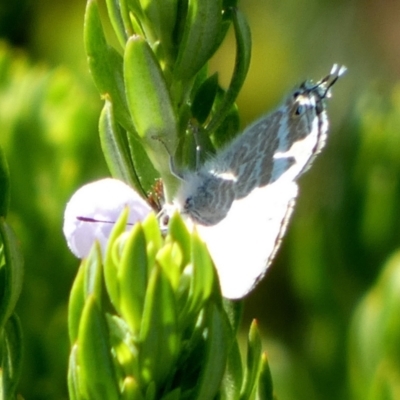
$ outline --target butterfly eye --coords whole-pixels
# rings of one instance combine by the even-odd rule
[[[293,93],[293,98],[296,99],[297,99],[297,97],[301,95],[301,91],[297,90]]]
[[[305,106],[303,105],[298,105],[296,109],[295,110],[295,115],[299,116],[303,114],[305,110]]]
[[[188,210],[192,208],[193,206],[193,198],[194,197],[190,196],[185,200],[184,206],[184,210]]]

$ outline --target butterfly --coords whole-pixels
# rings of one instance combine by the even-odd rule
[[[277,252],[291,216],[298,192],[297,180],[309,167],[325,145],[328,133],[328,120],[325,100],[330,97],[330,89],[347,68],[335,64],[328,75],[316,83],[306,81],[293,90],[277,109],[253,123],[230,143],[196,170],[178,174],[182,182],[172,204],[166,204],[164,210],[167,215],[177,210],[183,217],[189,229],[196,229],[207,246],[218,273],[223,296],[230,299],[238,299],[248,294],[263,277]]]
[[[223,296],[230,299],[238,299],[247,295],[263,277],[277,252],[291,216],[298,192],[297,180],[310,166],[315,157],[324,147],[328,133],[328,122],[325,100],[330,97],[330,88],[347,69],[334,64],[330,74],[315,84],[308,80],[296,88],[276,110],[256,121],[213,157],[206,161],[199,169],[178,174],[171,171],[183,181],[172,204],[165,204],[160,215],[169,217],[173,212],[179,212],[190,230],[196,229],[207,246],[218,273]],[[66,206],[63,231],[71,250],[79,259],[87,256],[94,241],[98,240],[104,253],[112,227],[118,216],[125,207],[129,207],[130,213],[127,229],[137,222],[143,220],[152,210],[148,203],[126,184],[115,179],[105,179],[82,186],[72,197]],[[164,228],[164,218],[160,218],[160,226]]]

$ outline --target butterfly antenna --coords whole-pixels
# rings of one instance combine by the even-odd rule
[[[196,171],[198,171],[200,167],[201,148],[199,138],[199,129],[197,125],[191,124],[190,123],[190,127],[192,131],[196,147],[195,146],[196,154],[196,162],[195,167]]]
[[[311,92],[322,86],[325,86],[325,91],[322,97],[323,98],[328,97],[329,91],[329,90],[346,71],[348,69],[344,66],[339,66],[338,64],[334,64],[329,74],[323,78],[307,91]]]
[[[160,137],[156,136],[152,136],[152,139],[159,141],[164,147],[166,150],[169,156],[169,166],[171,174],[178,179],[182,181],[184,180],[182,172],[178,170],[178,168],[176,166],[173,155],[170,152],[167,146],[163,140]]]

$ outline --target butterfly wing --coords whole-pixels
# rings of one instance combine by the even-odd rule
[[[247,197],[234,201],[228,215],[219,223],[213,226],[203,226],[199,225],[196,227],[200,235],[205,242],[218,272],[223,296],[232,299],[237,299],[246,295],[264,275],[278,248],[292,212],[298,190],[297,184],[293,182],[281,183],[277,181],[266,186],[254,189]]]

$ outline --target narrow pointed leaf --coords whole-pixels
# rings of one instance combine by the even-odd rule
[[[155,267],[152,272],[149,282],[142,321],[142,329],[140,333],[140,343],[141,343],[139,356],[142,379],[146,382],[154,381],[157,385],[163,382],[170,373],[176,360],[179,349],[179,342],[177,320],[177,313],[174,295],[170,284],[163,270],[159,267]]]
[[[147,26],[152,30],[153,34],[152,41],[159,41],[163,48],[166,59],[172,62],[173,38],[174,30],[177,16],[178,0],[140,0],[140,2],[146,18],[149,22]]]
[[[139,385],[136,380],[132,377],[126,377],[123,384],[123,389],[121,395],[121,400],[145,400],[141,392],[141,389]]]
[[[148,386],[146,391],[145,400],[157,400],[156,397],[156,386],[153,380]]]
[[[72,289],[71,289],[68,307],[68,323],[70,344],[73,345],[76,340],[78,335],[79,327],[80,320],[85,302],[84,283],[84,269],[83,265],[87,262],[87,260],[83,260],[74,281]]]
[[[99,245],[96,241],[87,258],[82,261],[76,277],[70,294],[68,314],[69,319],[68,322],[70,343],[73,344],[76,342],[79,330],[80,320],[85,304],[86,299],[90,296],[94,296],[99,305],[101,304],[102,292],[102,259],[101,250]]]
[[[125,47],[124,46],[128,38],[127,32],[126,32],[122,15],[121,4],[122,2],[119,0],[106,0],[108,15],[121,47]]]
[[[140,375],[138,361],[138,355],[137,336],[134,336],[130,328],[124,319],[116,315],[112,315],[106,314],[106,319],[109,333],[110,343],[114,357],[120,367],[122,376],[128,377],[133,376],[136,380]]]
[[[84,284],[85,298],[93,295],[100,306],[102,294],[102,257],[101,250],[99,245],[96,241],[95,244],[92,248],[86,261],[85,267]]]
[[[142,144],[138,139],[136,133],[135,135],[129,132],[127,132],[128,145],[130,153],[130,157],[134,166],[136,176],[140,183],[141,189],[139,193],[144,190],[147,194],[151,190],[154,183],[160,177],[160,173],[155,169],[146,152]]]
[[[167,395],[163,396],[161,400],[180,400],[181,398],[181,392],[180,388],[178,388],[168,393]]]
[[[274,400],[273,391],[273,385],[272,378],[270,370],[266,353],[263,353],[262,358],[262,363],[261,370],[259,378],[258,387],[258,394],[259,400]]]
[[[143,310],[148,278],[148,264],[146,248],[146,239],[141,224],[136,224],[130,233],[124,247],[121,259],[120,271],[118,275],[120,291],[120,310],[121,314],[130,327],[134,336],[139,334]]]
[[[112,231],[108,241],[105,257],[104,266],[104,275],[106,288],[111,301],[114,306],[118,310],[120,298],[120,295],[118,279],[118,274],[119,260],[114,258],[116,257],[115,252],[114,245],[117,238],[125,231],[128,218],[128,211],[126,208],[121,214]]]
[[[240,132],[240,117],[238,108],[236,104],[233,104],[223,119],[216,128],[217,129],[213,130],[210,136],[213,144],[217,149],[222,148],[232,141]],[[222,103],[225,102],[226,97],[226,92],[220,88],[219,89],[214,105],[214,109],[219,110]]]
[[[152,271],[155,262],[156,256],[163,244],[163,240],[161,234],[159,226],[158,221],[154,213],[151,213],[145,220],[142,224],[143,231],[145,235],[147,246],[147,253],[149,273]]]
[[[205,354],[202,360],[204,364],[201,371],[196,388],[196,392],[193,396],[193,400],[214,399],[219,390],[225,369],[228,355],[232,341],[232,336],[228,321],[220,309],[211,303],[207,310],[207,333]]]
[[[0,333],[4,325],[13,312],[22,288],[23,274],[23,260],[18,241],[13,231],[5,221],[3,217],[0,217],[0,245],[3,244],[5,264],[0,267],[0,278],[3,286],[0,290]]]
[[[103,400],[119,400],[119,392],[112,360],[109,340],[107,326],[103,316],[94,297],[90,296],[87,300],[85,306],[82,316],[79,330],[78,343],[78,358],[80,369],[79,373],[82,377],[82,385],[81,389],[83,398]]]
[[[183,265],[187,265],[190,261],[191,238],[189,234],[188,230],[179,213],[174,213],[170,219],[168,227],[168,233],[172,238],[176,242],[180,245],[183,252],[184,257],[182,261]]]
[[[68,391],[70,400],[80,400],[79,377],[79,368],[77,358],[77,345],[73,345],[71,349],[69,360],[68,373]]]
[[[113,106],[111,102],[106,99],[99,121],[99,130],[101,145],[107,164],[112,176],[125,182],[136,189],[140,193],[144,196],[145,192],[137,175],[129,153],[129,144],[126,135],[118,125],[115,119],[114,114]],[[139,141],[136,146],[140,146]]]
[[[84,35],[85,48],[88,59],[89,68],[97,88],[102,96],[108,96],[113,104],[116,118],[127,131],[135,132],[130,117],[125,94],[123,75],[123,59],[115,50],[108,45],[104,35],[103,29],[100,18],[97,2],[96,0],[88,0],[85,14]]]
[[[125,60],[124,69],[127,94],[130,112],[137,132],[142,139],[146,152],[152,163],[163,179],[167,201],[176,190],[178,185],[177,179],[170,172],[170,158],[175,152],[177,140],[177,126],[173,107],[163,74],[156,58],[147,42],[142,37],[134,36],[127,43],[124,60]]]
[[[256,390],[256,385],[257,385],[261,369],[262,353],[262,345],[256,321],[254,319],[250,328],[248,340],[247,359],[247,367],[245,373],[244,385],[242,391],[240,399],[245,400],[252,398]]]
[[[180,281],[182,269],[182,260],[183,258],[182,251],[177,243],[166,243],[163,247],[158,253],[156,258],[157,262],[163,269],[171,285],[174,292],[177,293]]]
[[[237,340],[234,340],[230,351],[228,356],[226,368],[225,372],[221,386],[222,398],[232,400],[237,400],[240,398],[240,394],[243,382],[243,371],[240,352],[239,347]]]
[[[211,133],[216,129],[225,118],[230,111],[244,82],[250,65],[251,53],[251,35],[249,27],[242,13],[237,9],[233,9],[233,18],[237,50],[234,70],[230,84],[224,98],[210,123],[207,127],[207,130]]]
[[[192,287],[190,293],[191,310],[189,311],[193,314],[197,314],[202,306],[203,306],[210,296],[215,284],[215,271],[209,254],[206,246],[195,231],[191,237],[191,248],[193,271]]]
[[[3,151],[0,147],[0,217],[5,217],[7,213],[9,201],[9,177],[8,166]]]
[[[235,301],[224,299],[223,298],[223,302],[222,302],[224,310],[226,314],[227,315],[232,328],[233,332],[237,333],[239,329],[241,320],[242,320],[243,310],[244,306],[243,301],[239,300],[240,301]]]
[[[174,154],[177,141],[177,127],[175,114],[168,89],[160,66],[149,44],[142,37],[132,36],[127,43],[124,58],[124,73],[129,109],[138,135],[142,138],[147,154],[167,185],[176,180],[170,173],[170,155]]]
[[[16,314],[13,314],[8,320],[1,338],[0,345],[3,348],[1,352],[2,356],[0,370],[1,381],[0,388],[0,398],[5,400],[14,398],[17,385],[18,384],[22,366],[22,332],[20,322]]]
[[[188,9],[183,36],[180,45],[174,72],[175,80],[188,81],[194,77],[209,60],[215,51],[219,43],[219,38],[222,25],[222,0],[204,0],[200,1],[194,0],[189,0]]]
[[[194,118],[196,118],[199,124],[203,124],[206,120],[210,113],[217,93],[218,85],[218,75],[216,72],[204,81],[197,91],[192,103],[191,108],[192,114]]]

